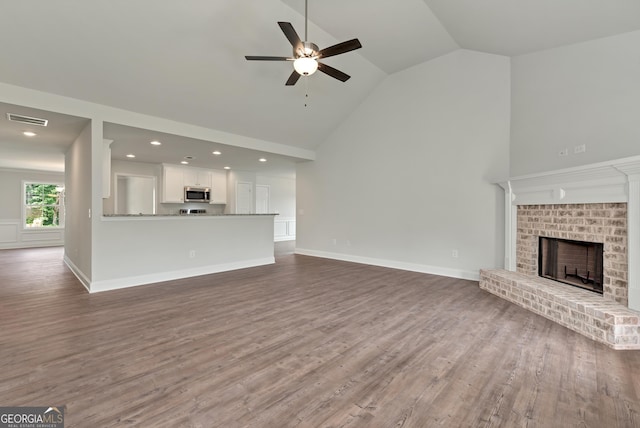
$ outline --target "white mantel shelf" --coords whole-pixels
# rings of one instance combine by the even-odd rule
[[[516,271],[516,218],[518,205],[602,203],[627,203],[628,263],[628,307],[640,313],[640,155],[609,161],[576,167],[516,177],[497,183],[505,190],[505,270]]]

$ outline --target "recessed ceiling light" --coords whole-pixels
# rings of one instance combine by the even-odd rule
[[[232,169],[228,166],[222,167],[226,170],[228,170]]]
[[[217,151],[213,151],[212,154],[217,156],[221,155],[221,152],[216,150]]]
[[[129,158],[134,158],[137,157],[133,154],[127,154],[126,157]]]
[[[160,141],[155,140],[150,142],[151,145],[158,146],[162,144]]]
[[[30,131],[25,131],[24,130],[23,135],[30,137],[31,137],[38,135],[34,132]]]
[[[190,163],[187,161],[180,161],[182,162],[180,163],[185,165]]]
[[[262,162],[267,162],[267,159],[265,158],[260,158],[259,161]]]

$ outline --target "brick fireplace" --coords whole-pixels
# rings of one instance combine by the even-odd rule
[[[561,238],[576,241],[604,243],[603,280],[603,298],[616,301],[628,307],[627,258],[627,203],[592,203],[583,204],[517,205],[516,271],[537,277],[539,269],[539,237]]]
[[[480,275],[480,287],[591,338],[616,349],[640,349],[640,156],[597,164],[514,178],[500,184],[505,191],[505,269],[481,270]],[[539,276],[539,237],[558,238],[562,240],[601,243],[602,267],[602,294]]]

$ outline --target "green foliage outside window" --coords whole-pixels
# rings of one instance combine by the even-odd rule
[[[58,227],[63,226],[61,218],[61,212],[63,201],[63,191],[58,184],[27,183],[25,187],[26,205],[26,209],[25,222],[27,227]]]

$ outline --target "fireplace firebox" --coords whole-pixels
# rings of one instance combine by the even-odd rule
[[[582,288],[601,294],[603,293],[603,244],[599,243],[569,240],[539,236],[538,275],[545,278],[549,278],[563,283]]]

